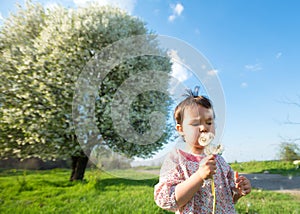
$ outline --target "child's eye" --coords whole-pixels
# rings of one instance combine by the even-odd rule
[[[211,121],[206,122],[207,125],[212,125],[214,123]]]

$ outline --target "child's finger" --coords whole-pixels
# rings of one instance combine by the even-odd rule
[[[234,175],[235,180],[237,180],[239,176],[238,173],[238,171],[236,171],[235,170]]]
[[[234,174],[235,187],[238,188],[239,185],[238,180],[239,176],[237,171],[235,171]]]
[[[208,160],[214,160],[215,159],[215,155],[210,155],[206,158],[208,158]]]

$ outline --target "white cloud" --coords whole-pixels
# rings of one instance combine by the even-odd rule
[[[276,59],[278,59],[282,56],[282,52],[278,52],[276,55]]]
[[[251,71],[258,71],[262,70],[261,64],[257,63],[258,64],[252,64],[254,65],[248,64],[250,65],[245,65],[245,69]]]
[[[168,18],[169,21],[172,22],[175,20],[176,16],[174,15],[170,15]]]
[[[247,88],[248,87],[248,83],[244,82],[242,83],[241,84],[242,89],[243,88]]]
[[[182,12],[184,9],[183,5],[179,3],[177,3],[173,10],[173,13],[178,16],[180,16]]]
[[[189,78],[190,76],[186,68],[177,62],[173,62],[172,69],[172,73],[171,75],[178,80],[178,81],[183,82]]]
[[[180,3],[175,4],[177,5],[170,5],[171,9],[172,9],[172,13],[168,18],[169,21],[172,22],[178,17],[181,16],[182,13],[184,9],[184,6]]]
[[[210,76],[213,76],[217,75],[219,71],[215,69],[211,69],[213,70],[210,70],[206,73]]]
[[[170,49],[167,53],[169,57],[173,60],[180,61],[182,61],[179,56],[178,53],[178,51],[173,49]]]
[[[171,50],[167,52],[169,53],[167,54],[171,57],[172,67],[172,71],[171,75],[175,78],[181,83],[187,80],[191,75],[188,71],[189,70],[185,67],[183,62],[178,55],[178,54],[176,50]]]
[[[134,10],[136,3],[137,0],[73,0],[74,3],[78,6],[83,6],[87,4],[87,3],[94,2],[101,6],[109,5],[112,6],[117,7],[126,11],[129,13],[132,13]]]

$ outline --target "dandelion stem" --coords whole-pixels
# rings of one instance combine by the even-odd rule
[[[211,183],[211,189],[213,197],[213,212],[211,213],[215,214],[216,204],[216,197],[215,188],[214,179],[212,176]]]

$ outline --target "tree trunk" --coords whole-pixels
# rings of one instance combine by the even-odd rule
[[[89,159],[88,158],[85,154],[80,154],[82,155],[75,156],[71,156],[72,160],[72,171],[70,179],[70,181],[74,181],[78,180],[82,181],[84,177],[85,170]]]

